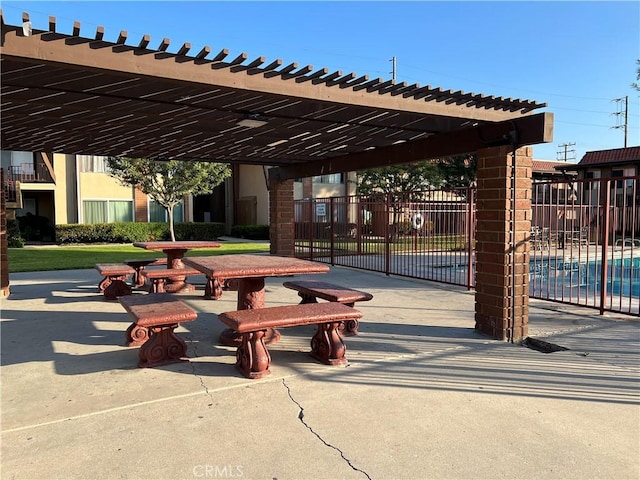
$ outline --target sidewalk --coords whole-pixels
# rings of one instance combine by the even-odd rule
[[[137,369],[137,349],[122,346],[129,318],[118,302],[105,302],[95,289],[100,279],[95,270],[11,274],[11,296],[2,300],[1,347],[2,479],[189,479],[200,478],[289,479],[640,479],[640,323],[636,317],[609,315],[601,318],[596,311],[537,301],[530,302],[530,336],[570,349],[549,354],[483,337],[474,332],[474,295],[462,289],[337,267],[321,279],[369,291],[375,298],[357,306],[364,314],[359,337],[346,337],[348,367],[330,367],[317,363],[307,355],[313,327],[284,329],[281,341],[271,346],[271,375],[251,382],[234,370],[235,350],[216,344],[222,327],[215,314],[235,309],[235,292],[225,292],[219,301],[204,300],[201,288],[179,297],[199,312],[198,320],[182,325],[177,331],[188,343],[191,362],[150,369]],[[287,278],[268,278],[266,302],[270,305],[297,303],[296,293],[280,286]],[[192,277],[202,285],[205,277]]]

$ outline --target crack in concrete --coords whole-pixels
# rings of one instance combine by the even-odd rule
[[[189,361],[192,371],[193,375],[199,379],[201,385],[204,390],[206,395],[211,399],[211,403],[207,405],[210,407],[213,406],[214,402],[213,396],[206,385],[201,375],[196,372],[196,368],[194,362]],[[194,342],[193,335],[187,335],[187,339],[193,347],[193,357],[198,358],[199,356],[197,350],[197,342]]]
[[[353,470],[361,473],[365,475],[367,479],[372,480],[369,474],[353,465],[352,463],[344,454],[339,448],[326,442],[304,419],[304,409],[302,406],[292,395],[290,388],[283,377],[282,382],[286,389],[289,397],[299,408],[298,418],[304,426],[326,446],[335,450],[339,453],[342,458]]]

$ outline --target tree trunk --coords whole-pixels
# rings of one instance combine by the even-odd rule
[[[174,229],[173,207],[169,207],[171,208],[166,208],[168,216],[169,222],[170,235],[171,241],[176,241]]]

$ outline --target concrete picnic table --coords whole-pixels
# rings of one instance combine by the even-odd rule
[[[234,255],[204,256],[200,257],[187,257],[183,259],[184,264],[198,270],[207,276],[207,285],[205,289],[205,296],[214,299],[219,298],[222,292],[222,282],[237,278],[238,284],[237,310],[265,308],[265,277],[323,273],[329,272],[329,266],[324,264],[292,257],[256,254],[238,254]],[[237,335],[233,330],[227,329],[221,333],[220,341],[223,345],[232,346],[239,345],[241,336]],[[279,338],[279,333],[272,329],[266,339],[267,343],[276,342]]]
[[[192,249],[207,248],[219,248],[222,244],[212,241],[152,241],[148,242],[134,242],[132,246],[149,250],[161,250],[167,255],[167,269],[177,269],[175,270],[186,269],[182,260],[186,252]],[[185,281],[185,276],[178,275],[167,279],[167,283],[165,286],[165,291],[172,293],[188,291],[192,291],[196,288]]]

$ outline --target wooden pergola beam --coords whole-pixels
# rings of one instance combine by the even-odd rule
[[[426,138],[381,148],[300,165],[273,168],[269,170],[270,180],[283,180],[346,172],[409,163],[474,152],[483,148],[504,145],[512,145],[515,134],[517,147],[542,143],[550,143],[553,139],[553,113],[546,112],[508,121],[486,124],[430,136]]]

